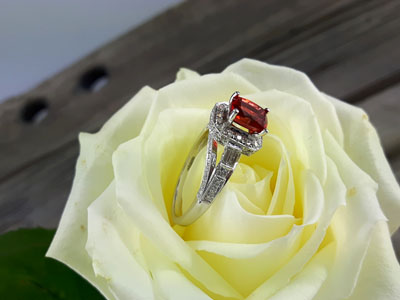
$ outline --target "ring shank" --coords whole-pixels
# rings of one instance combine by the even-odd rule
[[[221,159],[216,167],[217,155],[217,149],[218,145],[215,139],[209,133],[208,127],[206,127],[201,134],[192,148],[188,156],[180,175],[174,196],[172,210],[172,215],[174,223],[186,226],[192,223],[205,213],[217,195],[222,189],[232,174],[240,158],[242,152],[240,148],[232,144],[225,145]],[[182,212],[182,195],[183,185],[196,157],[207,144],[207,148],[206,163],[201,184],[196,197],[186,212]]]

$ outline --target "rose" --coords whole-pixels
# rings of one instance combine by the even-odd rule
[[[305,75],[292,69],[268,65],[257,61],[245,59],[230,66],[222,73],[201,76],[184,68],[178,72],[177,81],[157,91],[145,86],[95,134],[81,133],[79,137],[81,149],[72,190],[55,237],[47,255],[62,261],[85,277],[109,299],[390,299],[397,299],[400,294],[400,269],[393,252],[390,236],[400,225],[400,190],[385,158],[376,133],[362,110],[319,92]],[[171,203],[177,179],[191,145],[207,123],[210,110],[216,101],[226,101],[235,90],[257,103],[271,109],[269,116],[269,134],[265,136],[263,149],[250,157],[243,157],[229,182],[208,211],[192,225],[187,228],[171,224]],[[186,181],[184,189],[195,195],[199,184],[204,156],[199,156],[190,181]]]

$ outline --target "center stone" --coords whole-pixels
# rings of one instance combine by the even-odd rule
[[[236,109],[239,111],[234,120],[234,122],[248,130],[250,134],[259,133],[266,129],[268,121],[267,120],[267,115],[268,110],[263,108],[251,101],[238,95],[237,95],[232,99],[230,107],[230,111]]]

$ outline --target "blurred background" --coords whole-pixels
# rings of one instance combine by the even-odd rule
[[[22,93],[38,84],[112,39],[141,24],[170,7],[183,1],[181,0],[154,0],[150,1],[142,0],[120,0],[116,1],[100,0],[81,1],[77,0],[60,1],[44,0],[1,0],[0,8],[0,103],[9,97]]]
[[[0,5],[0,233],[24,227],[56,228],[71,187],[76,159],[79,151],[77,136],[80,131],[95,132],[117,110],[145,84],[158,88],[174,80],[176,71],[181,67],[191,68],[201,73],[218,72],[231,63],[243,57],[249,57],[275,64],[287,65],[306,72],[320,90],[365,109],[379,132],[387,156],[397,177],[400,177],[400,30],[400,2],[396,0],[303,0],[284,1],[196,0],[187,1],[175,0],[97,1],[1,0]],[[399,256],[399,234],[393,238]]]

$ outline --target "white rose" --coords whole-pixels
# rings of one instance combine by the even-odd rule
[[[382,150],[377,134],[362,110],[319,92],[305,75],[292,69],[265,64],[254,60],[244,59],[230,66],[222,73],[201,76],[184,68],[177,74],[177,81],[157,91],[145,86],[95,134],[80,133],[81,149],[72,190],[55,237],[47,254],[65,263],[86,278],[109,299],[318,299],[400,299],[400,268],[393,251],[390,236],[400,225],[400,190]],[[210,111],[217,101],[226,101],[235,90],[260,105],[269,108],[269,134],[265,136],[262,150],[249,157],[243,157],[229,182],[208,211],[197,222],[185,228],[171,223],[171,203],[178,176],[192,143],[207,123]],[[195,192],[201,175],[199,170],[185,188]],[[205,162],[199,158],[198,166]]]

